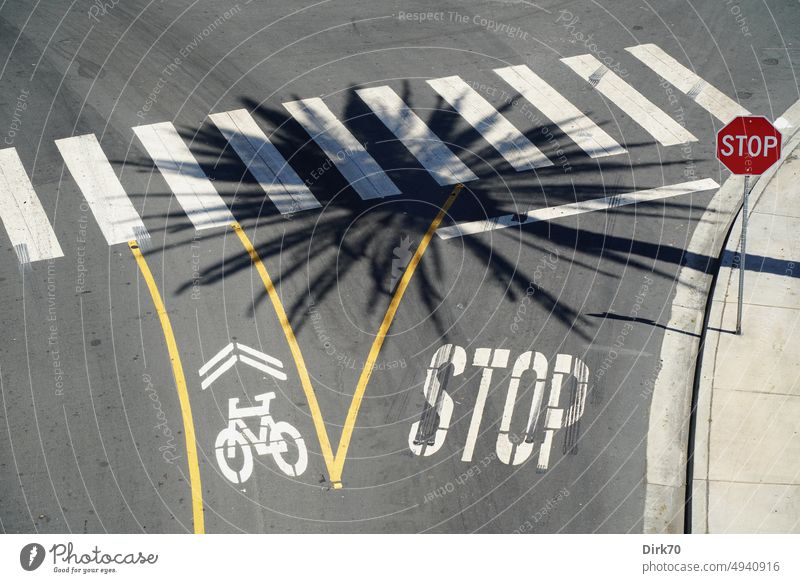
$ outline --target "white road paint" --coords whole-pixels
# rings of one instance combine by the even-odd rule
[[[472,461],[474,450],[478,437],[493,374],[495,368],[506,368],[511,350],[503,349],[477,348],[473,360],[473,366],[483,367],[480,383],[461,460],[467,462]]]
[[[533,210],[523,214],[521,222],[517,220],[518,215],[504,215],[488,219],[463,223],[437,229],[437,235],[443,239],[473,235],[504,228],[530,224],[543,221],[555,220],[588,212],[609,210],[622,206],[652,201],[707,190],[718,188],[718,183],[711,179],[702,179],[607,197],[597,198],[575,203]]]
[[[540,449],[537,470],[544,471],[548,469],[554,434],[557,430],[569,427],[578,422],[583,415],[588,388],[589,368],[585,363],[576,357],[564,354],[557,354],[555,362],[554,370],[548,402],[545,423],[545,437]],[[560,405],[562,388],[565,380],[571,376],[575,378],[576,384],[569,406],[566,410]]]
[[[482,96],[457,75],[443,78],[428,80],[427,83],[440,95],[508,161],[516,171],[532,170],[538,167],[553,166],[552,162],[532,143]]]
[[[322,207],[320,203],[260,128],[248,111],[242,109],[209,115],[209,117],[228,141],[281,214],[288,214]]]
[[[294,119],[300,123],[347,180],[363,200],[398,195],[400,191],[373,158],[319,97],[283,103]]]
[[[454,407],[453,399],[441,386],[442,379],[438,377],[445,374],[439,369],[444,369],[448,364],[453,366],[452,376],[456,377],[463,373],[466,365],[466,351],[461,347],[449,343],[440,347],[433,355],[427,370],[425,384],[423,390],[424,397],[427,404],[423,407],[422,418],[411,425],[408,440],[409,449],[416,455],[430,456],[437,452],[442,446],[446,438]],[[420,425],[424,422],[432,424],[435,420],[434,411],[438,414],[439,418],[437,427],[423,427],[424,432],[420,433]]]
[[[61,257],[64,255],[48,218],[36,194],[15,148],[0,149],[0,216],[21,265],[26,265],[33,262]]]
[[[564,442],[573,454],[579,439],[578,423],[583,416],[588,389],[589,368],[581,359],[567,354],[556,354],[552,376],[547,358],[539,352],[527,351],[519,355],[513,365],[495,445],[497,459],[507,465],[521,465],[531,458],[538,444],[537,470],[542,471],[548,470],[555,433],[561,429],[568,429]],[[466,351],[460,346],[446,343],[432,355],[423,390],[426,402],[420,420],[412,424],[408,438],[409,449],[419,456],[432,456],[444,446],[454,409],[454,401],[441,386],[446,374],[456,377],[463,373],[466,365]],[[475,348],[472,365],[483,368],[461,461],[466,462],[472,461],[495,369],[507,369],[510,353],[508,349]],[[531,404],[527,415],[521,440],[512,438],[512,421],[523,376],[529,372],[534,375],[526,385],[531,387]],[[550,390],[545,407],[544,426],[536,430],[545,400],[545,391],[549,382]],[[574,381],[574,390],[564,391],[564,386],[571,377]],[[433,426],[437,419],[433,412],[439,413],[438,426]],[[566,395],[566,404],[562,405],[562,395]],[[462,401],[459,405],[468,405]]]
[[[536,424],[540,411],[546,384],[548,371],[548,362],[545,356],[538,352],[526,351],[519,355],[513,367],[496,443],[496,452],[500,461],[512,465],[519,465],[526,461],[534,451]],[[530,410],[527,418],[525,436],[524,440],[516,444],[510,439],[512,418],[514,411],[521,378],[526,371],[531,371],[535,373],[535,380]]]
[[[357,94],[384,124],[405,146],[441,186],[471,181],[478,179],[472,172],[428,127],[402,100],[388,85],[358,90]]]
[[[204,376],[207,372],[213,368],[228,355],[232,353],[235,347],[235,343],[231,342],[216,354],[200,368],[198,372],[199,376]]]
[[[217,368],[207,377],[201,381],[201,389],[204,390],[213,383],[226,372],[235,365],[238,360],[238,355],[231,355],[228,359]]]
[[[94,134],[89,134],[55,141],[64,161],[92,211],[100,229],[109,245],[113,245],[136,240],[141,247],[146,247],[149,242],[150,236],[138,213],[131,202]]]
[[[788,119],[782,116],[781,116],[776,119],[774,123],[773,122],[774,127],[780,131],[784,134],[789,130],[791,130],[794,126],[792,122]]]
[[[568,136],[592,158],[622,154],[626,152],[614,139],[587,117],[575,106],[529,68],[524,65],[495,69],[495,71],[500,77],[560,128]]]
[[[249,479],[254,468],[253,449],[257,455],[270,455],[283,473],[293,478],[302,475],[307,467],[308,455],[304,440],[298,430],[286,421],[275,422],[269,411],[271,402],[275,397],[274,391],[257,395],[252,399],[259,404],[252,406],[239,406],[240,398],[231,398],[228,402],[228,425],[219,433],[215,442],[215,456],[221,472],[230,481],[237,484],[243,483]],[[257,434],[245,422],[252,418],[259,419]],[[289,443],[295,445],[290,452]],[[229,460],[235,460],[232,465]]]
[[[287,376],[282,370],[284,366],[281,360],[242,344],[231,342],[216,354],[198,370],[198,376],[205,377],[201,382],[201,389],[204,390],[213,383],[238,362],[245,364],[280,380],[287,380]]]
[[[607,67],[591,54],[585,54],[560,60],[628,115],[664,146],[670,146],[698,140],[696,137]]]
[[[153,160],[184,211],[192,222],[196,230],[227,226],[234,222],[233,216],[216,190],[171,122],[154,124],[134,127],[133,129],[145,149]]]
[[[283,368],[283,363],[278,359],[260,351],[240,343],[235,343],[235,346],[241,351],[257,358],[265,363],[270,364],[278,368]],[[280,380],[286,380],[285,376]]]
[[[744,108],[669,55],[655,44],[642,44],[625,49],[664,79],[691,98],[699,105],[726,124],[738,116],[749,115],[749,111]]]
[[[281,371],[276,370],[268,365],[260,361],[251,358],[240,353],[239,357],[239,361],[281,380],[286,380],[287,376]]]

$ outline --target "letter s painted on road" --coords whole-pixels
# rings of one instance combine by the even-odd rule
[[[427,403],[424,407],[420,420],[412,424],[409,434],[408,443],[411,450],[415,455],[431,456],[443,446],[446,437],[453,411],[453,399],[441,385],[448,368],[452,367],[452,377],[456,377],[463,373],[466,365],[466,352],[462,347],[451,344],[447,344],[440,347],[433,355],[427,371],[423,393]],[[436,419],[438,413],[438,425]]]

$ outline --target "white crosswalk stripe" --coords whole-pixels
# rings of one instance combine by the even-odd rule
[[[82,192],[108,244],[113,245],[136,240],[141,247],[147,247],[150,237],[139,215],[131,202],[94,134],[89,134],[60,140],[55,142],[69,170]]]
[[[621,154],[627,152],[616,141],[587,117],[576,107],[525,65],[496,69],[495,71],[500,77],[560,128],[568,136],[592,158]]]
[[[60,153],[93,213],[109,246],[134,240],[145,247],[150,235],[93,133],[55,141]],[[164,122],[132,128],[196,230],[227,226],[236,220],[172,123]],[[282,215],[322,207],[320,203],[246,109],[238,109],[209,116]],[[306,131],[363,200],[399,195],[400,189],[342,121],[338,119],[321,98],[313,98],[284,102],[285,109]],[[0,216],[21,264],[64,256],[62,250],[15,148],[0,149]],[[388,85],[357,90],[359,97],[441,186],[479,179],[453,151],[460,145],[447,145]],[[483,96],[458,75],[427,80],[428,85],[468,123],[518,172],[553,166],[553,162]],[[525,64],[494,69],[496,73],[593,159],[627,152],[617,141]],[[699,139],[640,92],[631,79],[624,80],[589,53],[560,60],[666,148]],[[679,195],[716,187],[714,180],[706,179],[570,204],[442,227],[437,232],[440,238],[447,239]],[[749,112],[654,44],[642,44],[624,49],[723,123]]]
[[[145,149],[153,160],[181,206],[197,230],[226,226],[233,222],[234,218],[218,193],[171,122],[165,122],[156,124],[133,127],[133,129]]]
[[[15,148],[0,149],[0,217],[19,260],[23,266],[33,262],[63,257],[63,252],[47,216],[37,196]]]
[[[300,123],[347,180],[363,200],[379,198],[401,194],[399,190],[374,159],[319,97],[302,100],[282,103],[289,113]]]
[[[532,170],[538,167],[545,167],[554,165],[549,159],[482,96],[457,75],[443,78],[428,80],[427,83],[442,97],[506,159],[516,171]]]
[[[358,90],[357,94],[384,124],[405,146],[440,185],[447,185],[471,181],[478,179],[472,172],[428,127],[402,100],[388,85]]]
[[[443,239],[473,235],[504,228],[563,218],[589,212],[607,210],[622,206],[646,202],[717,188],[720,187],[713,179],[702,179],[682,183],[618,195],[587,200],[579,202],[533,210],[521,215],[510,214],[482,220],[462,223],[438,229],[436,234]]]
[[[642,44],[625,49],[660,76],[692,99],[699,105],[726,124],[737,116],[749,115],[749,111],[744,108],[673,58],[655,44]]]
[[[607,67],[591,54],[560,59],[569,67],[629,116],[664,146],[670,146],[698,140],[692,134]]]
[[[267,137],[250,114],[243,109],[209,115],[209,117],[232,146],[243,162],[281,214],[288,214],[322,207],[320,203]]]

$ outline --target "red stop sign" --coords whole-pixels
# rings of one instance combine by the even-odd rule
[[[735,118],[718,132],[716,152],[718,158],[732,173],[740,175],[760,175],[779,160],[781,152],[781,134],[764,116],[740,116]]]

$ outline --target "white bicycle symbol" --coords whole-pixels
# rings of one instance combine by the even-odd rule
[[[294,477],[302,475],[307,468],[308,456],[304,440],[297,429],[289,423],[284,421],[275,422],[269,412],[270,403],[275,396],[273,391],[253,397],[260,405],[240,407],[238,398],[229,398],[228,409],[229,425],[218,434],[215,444],[216,460],[224,476],[233,483],[240,484],[246,482],[252,474],[254,464],[253,449],[257,455],[271,455],[278,466],[286,475]],[[258,433],[254,433],[245,422],[245,418],[260,417]],[[290,449],[290,445],[292,450],[291,459],[297,458],[293,463],[284,456]]]

